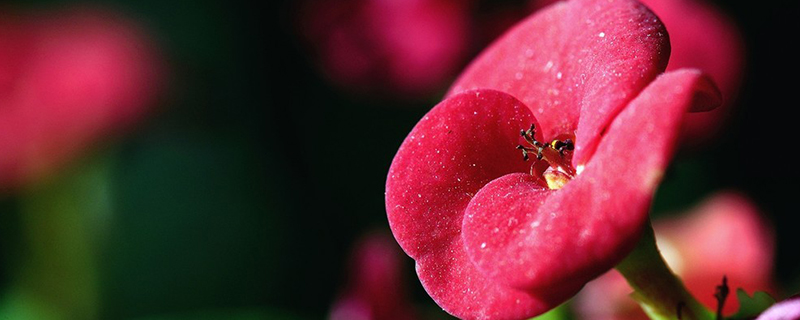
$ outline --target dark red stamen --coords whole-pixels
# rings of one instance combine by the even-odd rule
[[[558,136],[548,144],[541,143],[534,137],[536,133],[535,126],[533,123],[528,130],[521,130],[520,134],[529,146],[519,145],[516,148],[522,151],[524,161],[528,160],[530,154],[535,154],[537,161],[543,159],[553,168],[565,173],[570,177],[574,177],[576,173],[571,164],[571,153],[575,148],[573,140],[574,135],[564,134]],[[533,176],[533,165],[530,172]]]

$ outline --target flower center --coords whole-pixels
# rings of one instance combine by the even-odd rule
[[[523,160],[527,162],[532,154],[536,157],[531,167],[531,175],[541,178],[546,182],[548,188],[553,189],[560,189],[576,175],[576,171],[571,165],[572,152],[574,149],[574,140],[575,136],[572,134],[560,134],[549,143],[542,143],[536,140],[535,136],[535,125],[531,124],[531,127],[527,130],[521,130],[520,133],[523,138],[527,142],[528,146],[518,145],[517,149],[521,150],[523,154]]]

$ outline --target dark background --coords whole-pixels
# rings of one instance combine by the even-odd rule
[[[344,92],[331,85],[308,56],[307,46],[298,38],[295,17],[298,2],[186,1],[133,0],[88,2],[115,8],[142,22],[157,37],[171,70],[170,86],[158,110],[131,135],[98,147],[74,165],[77,169],[99,157],[110,163],[113,219],[102,232],[107,235],[94,252],[102,297],[98,318],[121,319],[160,316],[167,318],[193,315],[274,319],[323,319],[346,279],[345,260],[354,241],[368,230],[388,230],[383,203],[385,176],[394,153],[415,122],[438,101],[441,94],[422,98],[366,97]],[[720,140],[699,150],[679,154],[657,196],[654,211],[658,214],[686,209],[715,191],[732,188],[747,193],[774,224],[777,237],[776,278],[789,292],[800,292],[800,268],[796,219],[800,173],[795,163],[797,140],[797,52],[791,48],[798,39],[798,10],[794,1],[715,1],[739,23],[747,46],[745,79],[733,116]],[[11,287],[25,249],[21,195],[13,194],[2,199],[0,246],[4,259],[0,272],[1,288]],[[36,10],[75,3],[71,1],[13,1],[12,10]],[[426,309],[437,310],[411,273],[413,261],[406,259],[415,300]],[[502,1],[499,5],[515,5],[514,1]]]

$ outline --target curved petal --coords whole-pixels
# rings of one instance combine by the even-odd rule
[[[520,129],[529,127],[531,123],[538,124],[524,105],[510,95],[492,90],[477,90],[456,95],[443,101],[435,107],[416,125],[400,147],[389,170],[386,188],[386,202],[389,221],[394,234],[402,248],[412,257],[417,258],[458,237],[461,229],[461,217],[468,202],[478,190],[491,180],[512,172],[527,172],[531,164],[522,161],[520,151],[514,148],[520,143]]]
[[[464,211],[473,195],[491,180],[513,172],[529,172],[530,162],[522,161],[520,152],[514,147],[521,142],[519,131],[533,123],[538,125],[526,107],[510,95],[492,90],[478,90],[455,95],[443,101],[429,112],[414,128],[401,146],[390,168],[386,188],[386,207],[390,226],[399,244],[417,263],[417,272],[424,287],[437,303],[450,313],[463,318],[480,318],[513,319],[526,317],[532,309],[541,313],[553,305],[528,293],[499,286],[479,273],[467,257],[461,237],[461,228]]]
[[[682,70],[661,75],[626,107],[611,124],[606,135],[600,140],[596,154],[587,164],[585,170],[560,190],[543,192],[520,176],[508,176],[494,181],[476,194],[467,207],[463,225],[463,235],[469,256],[483,274],[508,286],[532,292],[544,292],[579,287],[611,268],[630,252],[637,240],[648,214],[651,198],[671,156],[684,114],[696,103],[719,101],[719,91],[708,91],[710,80],[695,70]]]
[[[652,12],[635,0],[574,0],[553,5],[523,21],[493,44],[472,63],[451,88],[450,95],[473,88],[491,88],[506,92],[518,98],[529,107],[540,122],[546,140],[559,134],[576,132],[577,142],[573,163],[582,164],[589,157],[599,135],[618,112],[666,66],[669,53],[669,44],[664,27]]]

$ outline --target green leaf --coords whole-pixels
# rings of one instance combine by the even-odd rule
[[[527,320],[568,320],[572,319],[572,318],[569,312],[569,302],[563,303],[557,307],[545,313],[540,315],[533,318]]]
[[[740,287],[736,292],[740,307],[737,313],[729,319],[747,319],[754,318],[776,302],[775,299],[765,292],[759,291],[754,292],[753,296],[751,297]]]

